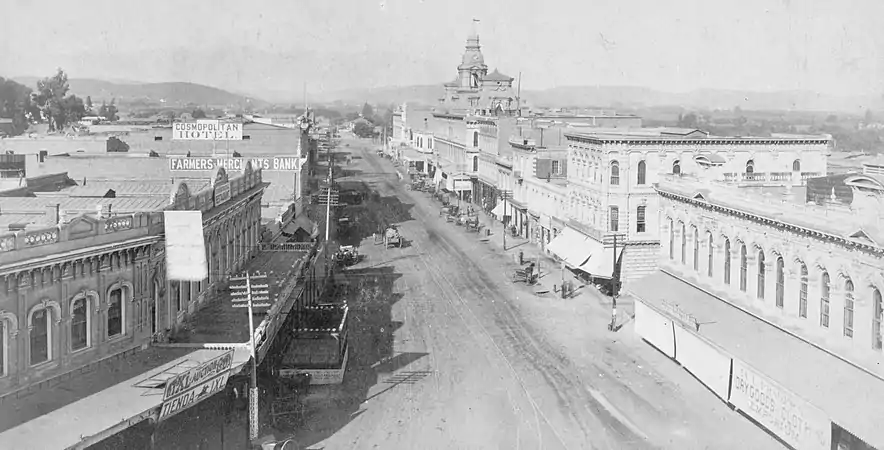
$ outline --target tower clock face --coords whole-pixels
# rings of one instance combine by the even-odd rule
[[[480,60],[479,59],[479,55],[477,54],[473,56],[473,60],[476,61]]]

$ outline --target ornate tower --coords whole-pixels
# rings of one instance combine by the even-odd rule
[[[459,87],[465,89],[479,89],[483,78],[487,74],[488,68],[484,61],[484,57],[481,51],[477,26],[478,20],[474,19],[471,33],[467,39],[465,49],[461,63],[458,67],[459,77]]]

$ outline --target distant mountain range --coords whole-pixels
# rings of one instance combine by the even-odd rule
[[[143,101],[154,103],[164,101],[167,106],[183,106],[188,104],[205,105],[219,107],[235,105],[245,105],[247,101],[251,101],[253,106],[258,107],[266,105],[265,101],[244,95],[232,93],[221,89],[194,83],[181,82],[142,83],[131,81],[118,81],[114,82],[95,79],[71,78],[69,81],[71,93],[83,98],[91,96],[94,104],[99,104],[103,101],[109,101],[114,98],[121,104]],[[15,81],[35,89],[38,77],[16,77]]]
[[[523,90],[521,96],[529,105],[555,108],[574,107],[617,108],[633,108],[667,106],[678,106],[688,109],[732,109],[738,106],[744,110],[779,110],[822,111],[864,113],[866,109],[884,110],[884,96],[872,97],[842,97],[806,91],[787,91],[759,92],[711,89],[704,89],[683,93],[668,93],[640,87],[616,86],[572,86],[540,90]],[[408,101],[431,105],[436,105],[443,92],[442,83],[438,85],[424,85],[367,89],[351,89],[327,93],[318,96],[325,101],[339,100],[350,103],[368,102],[377,104],[400,103]]]
[[[738,106],[744,110],[781,110],[846,112],[862,114],[865,110],[884,111],[884,97],[837,96],[806,91],[785,91],[759,92],[713,89],[704,89],[683,93],[669,93],[641,87],[615,86],[573,86],[538,90],[523,90],[522,97],[529,105],[556,108],[618,108],[629,109],[668,106],[690,109],[732,109]],[[181,82],[142,83],[131,81],[109,81],[73,77],[70,81],[71,92],[81,97],[91,96],[95,104],[115,97],[120,103],[130,103],[136,100],[146,100],[152,103],[164,100],[168,106],[182,106],[188,103],[220,107],[245,104],[249,100],[256,109],[268,105],[266,101],[241,93],[237,93],[196,83]],[[372,88],[355,88],[309,95],[310,104],[340,102],[357,105],[367,102],[374,104],[398,104],[404,102],[414,102],[432,106],[438,104],[438,99],[443,93],[442,83],[431,85],[421,85]],[[34,88],[38,77],[17,77],[16,81]]]

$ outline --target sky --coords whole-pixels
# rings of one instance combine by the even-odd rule
[[[244,93],[300,93],[305,81],[310,91],[438,83],[453,80],[472,21],[476,18],[486,64],[508,75],[521,78],[523,89],[543,89],[561,86],[641,86],[668,92],[684,92],[704,88],[762,91],[806,90],[835,95],[881,95],[884,91],[884,0],[543,0],[273,0],[191,2],[156,0],[145,2],[93,0],[84,3],[65,0],[2,0],[4,14],[0,15],[0,76],[47,76],[60,65],[74,78],[148,81],[192,81]]]

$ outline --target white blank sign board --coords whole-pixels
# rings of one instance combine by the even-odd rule
[[[165,231],[165,243],[167,279],[178,281],[200,281],[206,279],[208,274],[203,230],[202,211],[164,211]]]

